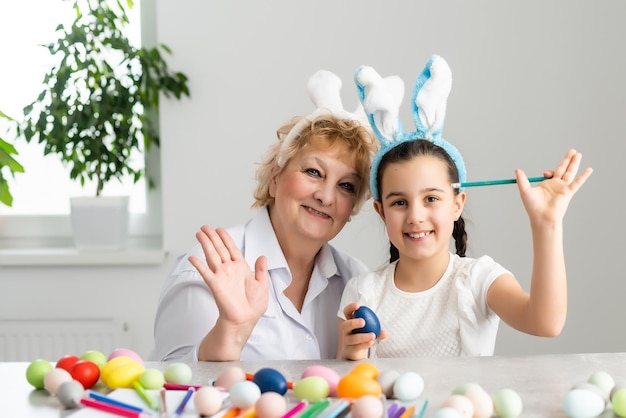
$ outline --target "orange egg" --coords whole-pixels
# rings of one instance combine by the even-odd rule
[[[350,373],[353,374],[359,374],[364,375],[372,379],[376,379],[379,374],[379,370],[373,364],[367,363],[360,363],[353,368]]]
[[[337,396],[340,398],[348,398],[355,399],[367,395],[380,396],[382,392],[382,387],[375,379],[369,378],[359,373],[350,373],[341,378],[337,386]]]

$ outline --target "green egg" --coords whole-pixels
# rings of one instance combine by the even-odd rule
[[[166,367],[164,371],[164,375],[165,381],[169,383],[182,384],[190,384],[192,377],[192,371],[189,365],[182,363],[172,363]]]
[[[321,399],[328,397],[329,393],[329,384],[324,378],[317,376],[308,376],[296,382],[293,392],[296,397],[301,400],[306,400],[310,402],[315,402]]]
[[[52,365],[49,361],[42,359],[38,359],[32,362],[31,362],[26,371],[26,379],[31,385],[37,389],[44,389],[44,377],[49,371],[53,369]]]
[[[606,372],[602,371],[594,372],[589,378],[587,382],[594,385],[601,389],[604,394],[604,397],[607,398],[610,396],[611,391],[615,385],[615,382],[611,375]]]
[[[151,368],[144,371],[139,378],[139,383],[146,389],[159,389],[163,388],[165,381],[164,374],[160,370]]]
[[[521,415],[523,407],[522,400],[518,393],[512,389],[506,388],[498,391],[493,395],[494,411],[499,418],[516,418]]]
[[[611,400],[613,408],[613,412],[619,417],[626,417],[626,388],[622,388],[615,391],[612,396]]]

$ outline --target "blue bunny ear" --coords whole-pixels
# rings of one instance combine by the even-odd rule
[[[446,114],[447,101],[452,85],[451,71],[446,61],[438,55],[432,55],[424,68],[417,78],[413,91],[412,108],[416,131],[403,133],[399,116],[399,109],[403,95],[404,85],[401,79],[395,76],[383,79],[372,67],[361,66],[355,73],[355,80],[359,97],[374,132],[382,144],[372,161],[370,180],[371,194],[377,201],[380,197],[377,189],[376,180],[379,166],[383,156],[393,148],[403,142],[417,140],[427,140],[444,149],[456,165],[460,183],[465,182],[467,177],[464,161],[459,151],[441,136]]]
[[[437,55],[432,55],[421,73],[417,78],[413,92],[413,96],[412,100],[414,121],[416,128],[417,135],[421,138],[426,139],[431,139],[440,138],[446,114],[447,101],[452,85],[452,77],[450,68],[445,60],[441,57]]]
[[[442,138],[442,131],[446,115],[447,101],[452,85],[452,75],[448,63],[441,57],[433,54],[416,80],[413,95],[412,105],[413,116],[416,128],[416,136],[431,141],[445,150],[456,164],[460,183],[465,182],[467,177],[466,168],[462,157],[457,148]]]
[[[383,147],[395,141],[402,133],[402,126],[399,116],[399,111],[404,95],[404,82],[398,76],[393,76],[382,78],[372,67],[366,66],[360,66],[355,73],[355,81],[360,101],[366,114],[372,128],[381,143]]]

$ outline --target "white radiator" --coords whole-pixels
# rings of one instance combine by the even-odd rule
[[[89,350],[98,350],[108,356],[110,352],[117,348],[130,348],[130,333],[126,323],[111,318],[82,320],[69,319],[0,320],[0,361],[21,361],[30,362],[36,359],[41,358],[54,362],[63,356],[69,354],[79,356]]]

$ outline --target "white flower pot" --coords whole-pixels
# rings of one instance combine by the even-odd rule
[[[129,207],[129,196],[101,196],[97,197],[70,197],[71,221],[75,246],[80,250],[118,250],[124,248],[128,239]]]

